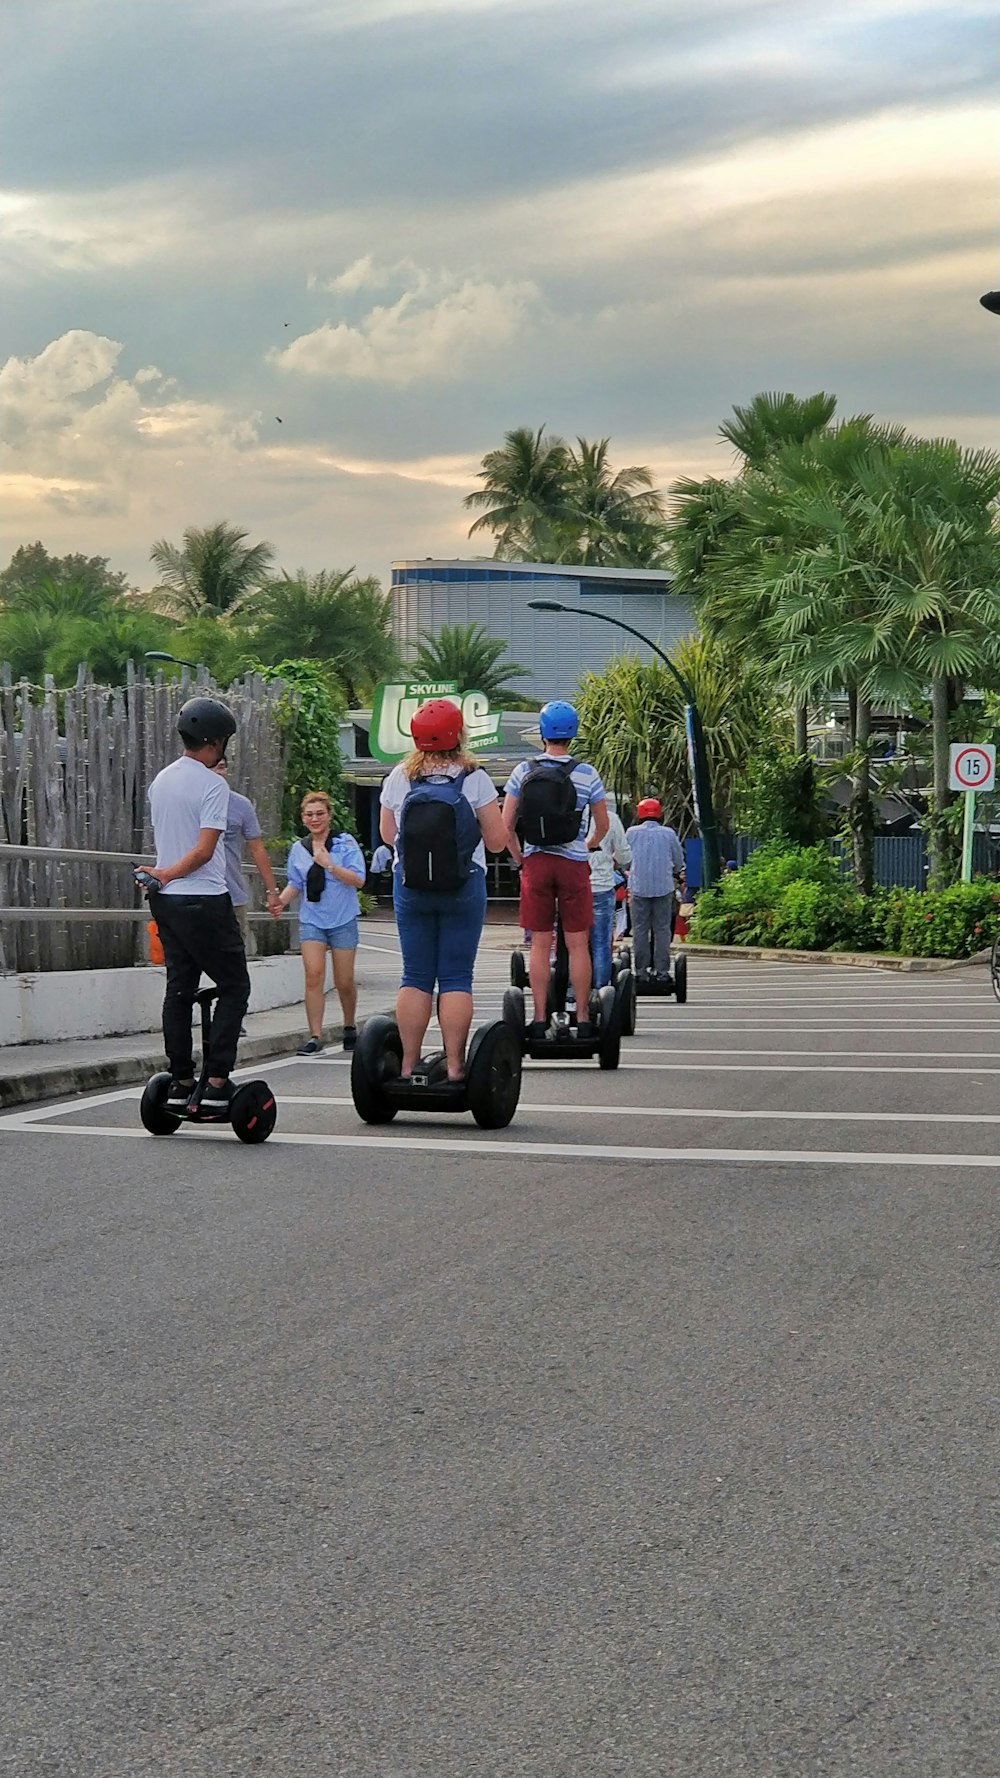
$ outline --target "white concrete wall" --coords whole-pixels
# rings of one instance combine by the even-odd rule
[[[163,969],[147,966],[122,969],[0,976],[0,1046],[71,1039],[136,1034],[159,1030],[165,973]],[[303,991],[302,963],[298,953],[250,960],[251,1013],[301,1002]]]

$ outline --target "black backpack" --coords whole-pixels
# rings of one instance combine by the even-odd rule
[[[578,806],[576,786],[572,782],[571,774],[577,762],[569,758],[548,762],[538,760],[531,765],[521,784],[518,794],[518,821],[526,841],[533,846],[548,848],[567,845],[579,837],[582,823],[582,812]]]
[[[461,789],[470,772],[464,770],[455,777],[416,779],[407,794],[401,810],[398,844],[403,884],[408,888],[423,891],[449,892],[461,888],[469,879],[473,865],[473,855],[481,838],[478,817]]]

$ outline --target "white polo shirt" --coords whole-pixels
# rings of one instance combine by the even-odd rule
[[[159,868],[170,868],[197,845],[201,829],[215,828],[222,837],[228,824],[229,786],[222,777],[194,758],[184,755],[165,767],[154,779],[148,791]],[[227,889],[224,845],[218,844],[208,862],[187,876],[172,880],[161,892],[169,896],[202,895],[223,895]]]

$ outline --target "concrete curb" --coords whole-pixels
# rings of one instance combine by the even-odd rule
[[[165,1067],[162,1046],[133,1056],[72,1063],[55,1063],[32,1072],[24,1072],[0,1078],[0,1110],[9,1110],[31,1103],[138,1084]],[[302,1030],[293,1033],[247,1038],[240,1043],[237,1066],[240,1070],[250,1064],[293,1054],[303,1040]],[[342,1036],[342,1026],[327,1027],[327,1041],[339,1041]]]
[[[989,961],[989,952],[985,951],[968,958],[952,959],[901,956],[890,954],[812,951],[703,945],[687,941],[682,948],[690,955],[723,959],[741,959],[798,962],[858,968],[885,969],[901,972],[943,972]]]

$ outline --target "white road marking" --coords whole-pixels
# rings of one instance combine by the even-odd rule
[[[875,1053],[880,1057],[939,1058],[975,1058],[1000,1061],[1000,1051],[965,1051],[952,1048],[944,1050],[890,1050],[879,1048]],[[685,1043],[681,1053],[687,1056],[738,1056],[746,1053],[770,1056],[799,1055],[806,1053],[802,1045],[789,1049],[779,1048],[765,1048],[755,1045],[750,1053],[737,1048],[698,1048]],[[829,1056],[834,1057],[857,1056],[862,1053],[856,1047],[845,1050],[815,1050],[808,1052],[819,1058]],[[630,1050],[627,1054],[650,1054],[652,1050]],[[664,1047],[658,1053],[671,1053]]]
[[[986,1114],[978,1112],[924,1113],[865,1111],[807,1111],[756,1109],[687,1108],[588,1104],[572,1106],[572,1116],[587,1115],[599,1117],[651,1117],[681,1119],[700,1119],[713,1118],[773,1122],[887,1122],[940,1124],[1000,1124],[1000,1114]],[[279,1105],[311,1105],[353,1109],[353,1099],[349,1097],[312,1097],[282,1094]],[[566,1102],[537,1102],[521,1098],[518,1112],[566,1113]]]
[[[275,1133],[268,1139],[269,1146],[302,1146],[387,1151],[396,1150],[404,1160],[413,1152],[453,1151],[471,1159],[484,1154],[508,1159],[512,1156],[567,1160],[649,1161],[663,1165],[722,1164],[739,1166],[796,1165],[843,1165],[886,1167],[948,1167],[1000,1169],[1000,1156],[793,1150],[687,1149],[507,1141],[483,1139],[422,1138],[407,1125],[394,1136]],[[99,1136],[152,1142],[159,1140],[140,1129],[105,1126],[63,1124],[46,1126],[37,1123],[24,1125],[25,1132],[79,1136]],[[231,1131],[202,1127],[182,1133],[182,1140],[232,1140]]]
[[[888,1066],[876,1062],[851,1065],[837,1063],[828,1066],[820,1063],[800,1064],[714,1063],[709,1066],[701,1063],[647,1063],[631,1061],[634,1054],[662,1054],[657,1050],[623,1051],[623,1068],[627,1071],[691,1071],[706,1074],[725,1072],[743,1073],[758,1072],[788,1073],[792,1072],[853,1073],[960,1075],[970,1081],[1000,1073],[1000,1068],[968,1068]],[[565,1068],[565,1063],[529,1060],[532,1071]]]

